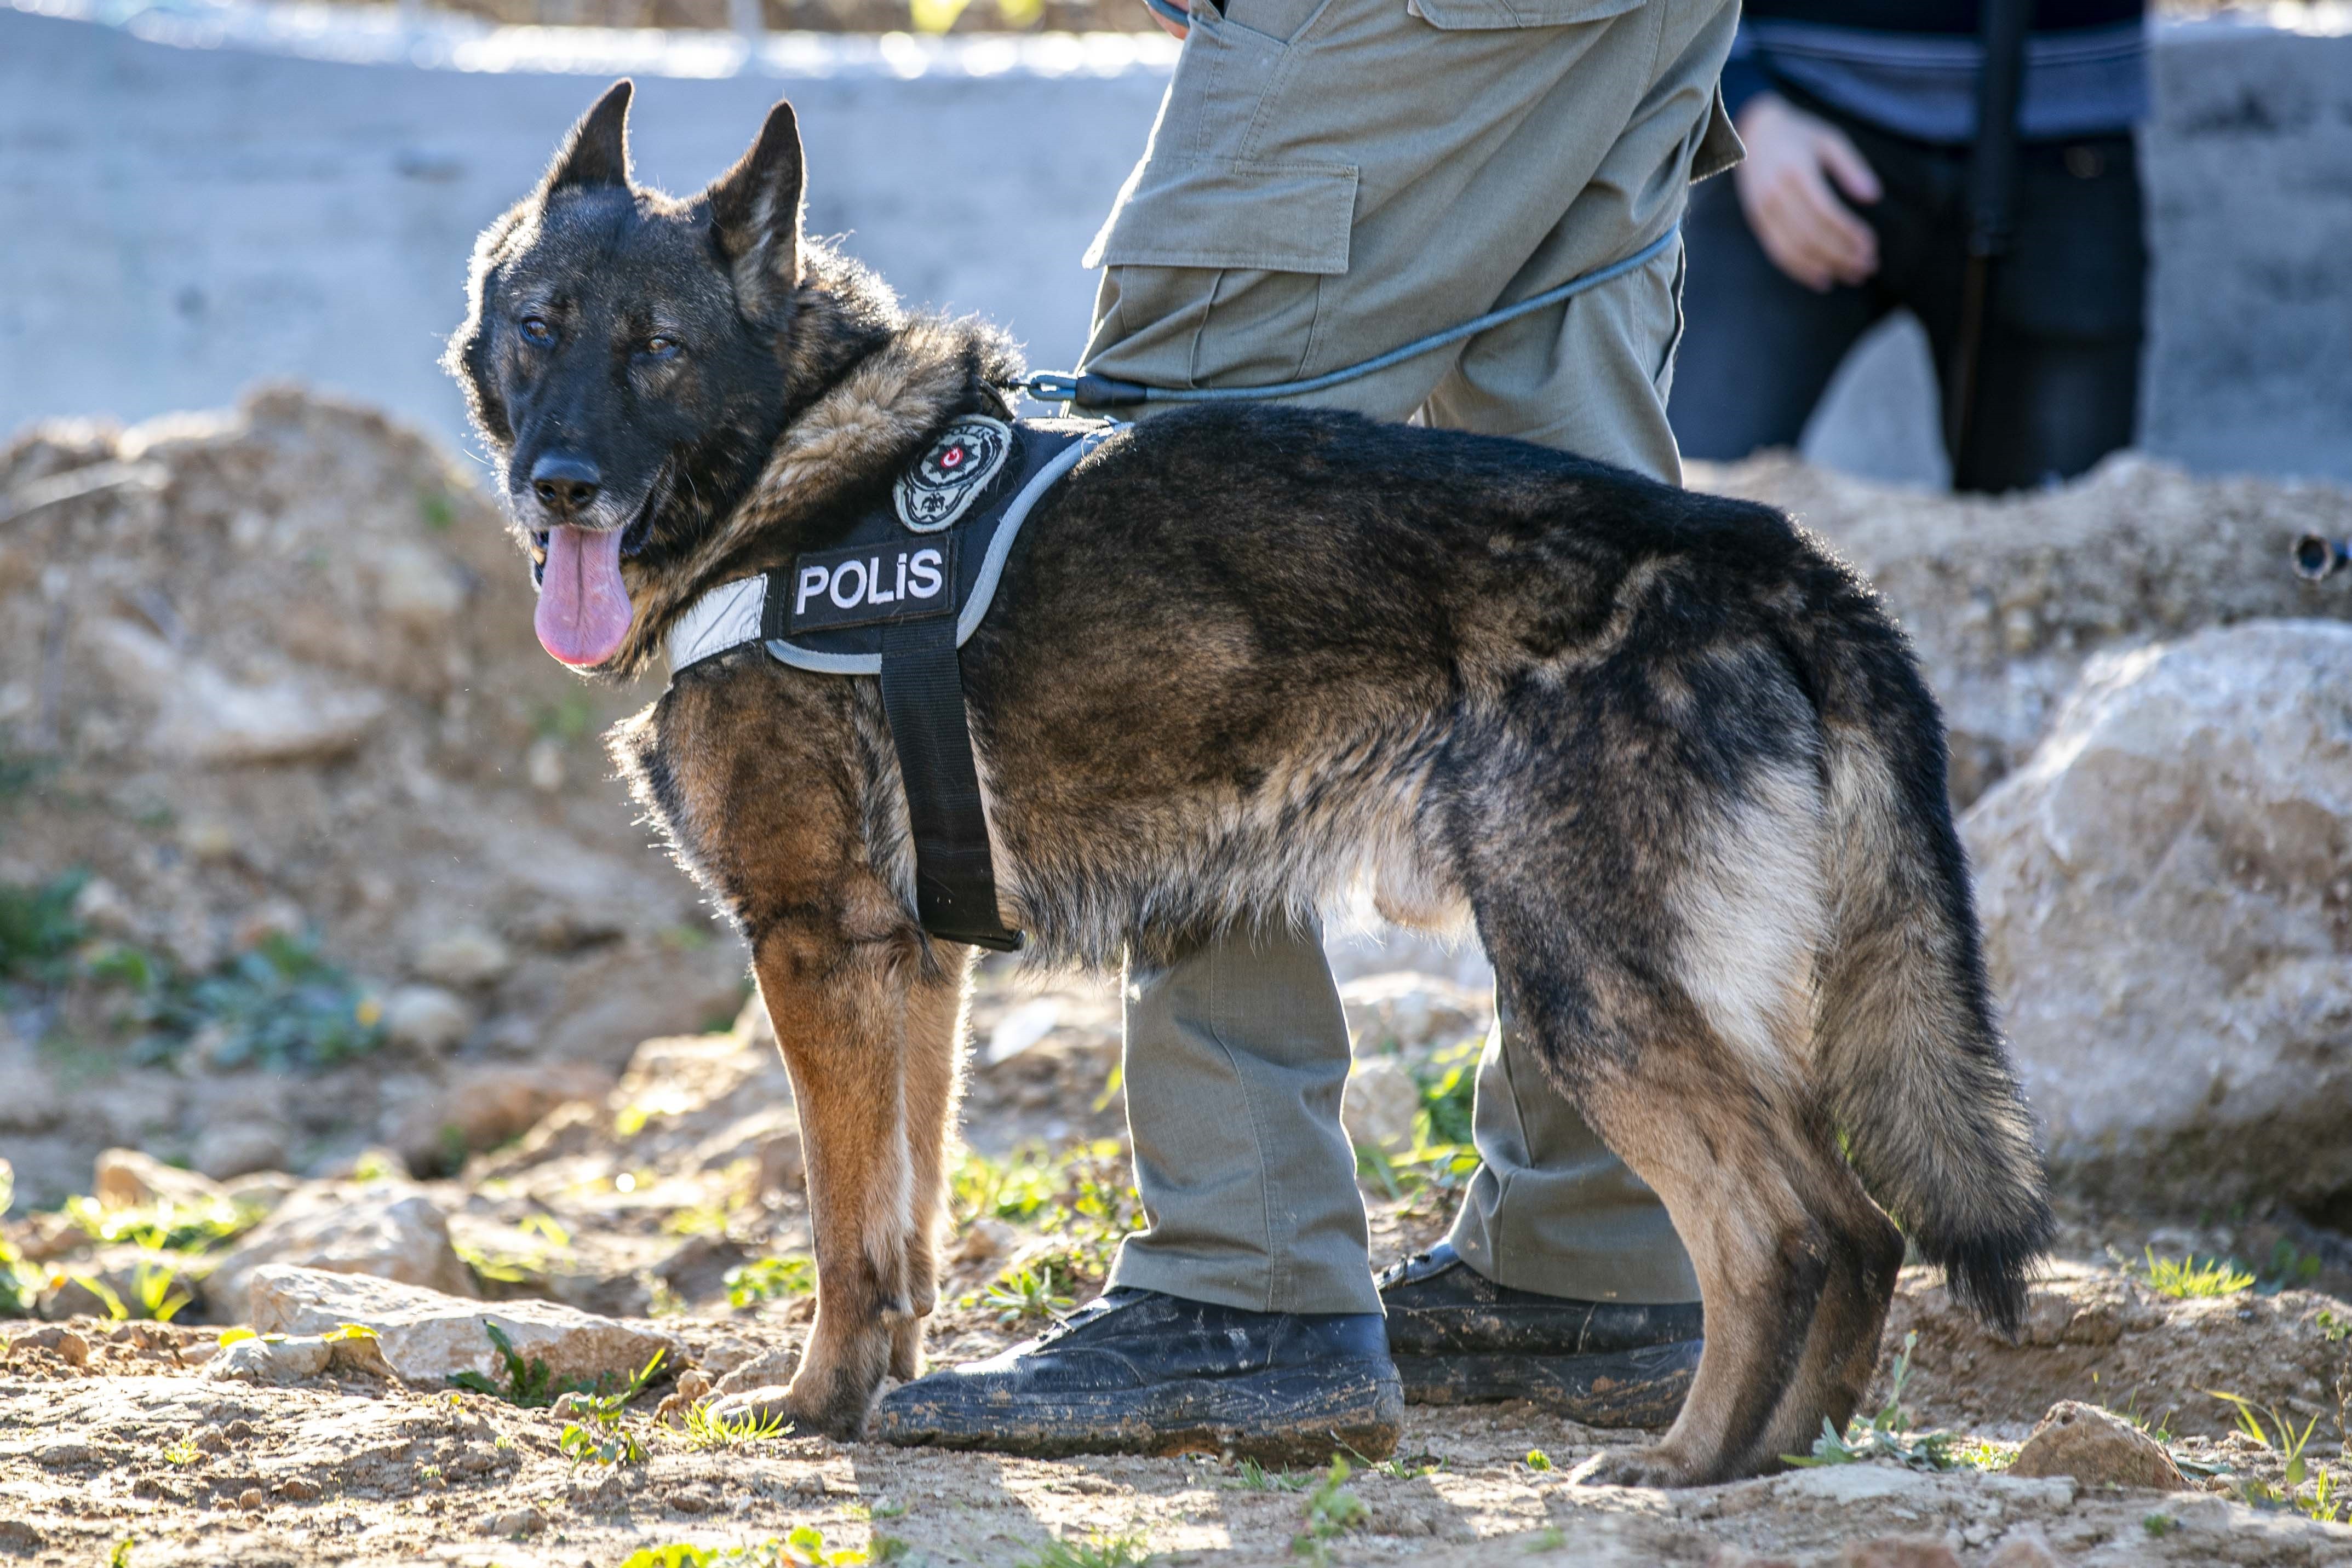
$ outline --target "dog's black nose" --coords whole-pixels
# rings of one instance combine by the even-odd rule
[[[599,491],[601,476],[597,467],[584,459],[566,454],[549,454],[539,458],[530,471],[530,484],[540,503],[551,512],[561,517],[572,517],[588,507]]]

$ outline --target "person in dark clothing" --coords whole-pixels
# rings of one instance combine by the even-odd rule
[[[1793,444],[1842,359],[1871,325],[1903,306],[1924,324],[1946,387],[1960,334],[1969,225],[1967,195],[1982,53],[1978,0],[1748,0],[1721,88],[1749,155],[1731,178],[1698,186],[1687,216],[1686,324],[1668,417],[1685,457],[1732,461],[1760,447]],[[2143,331],[2146,256],[2133,128],[2146,106],[2144,0],[2036,0],[2025,54],[2011,246],[1992,268],[1965,451],[1954,455],[1956,489],[1998,492],[2073,476],[2132,439]]]

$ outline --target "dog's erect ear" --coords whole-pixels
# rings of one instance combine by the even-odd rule
[[[771,111],[756,142],[734,166],[711,184],[707,193],[716,235],[731,268],[741,305],[748,316],[762,315],[798,283],[804,165],[795,113],[788,101],[779,101]]]
[[[633,92],[633,81],[625,78],[612,86],[574,126],[553,162],[542,189],[546,194],[577,187],[628,185],[627,113]]]

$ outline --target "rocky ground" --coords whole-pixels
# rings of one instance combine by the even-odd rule
[[[732,940],[633,821],[593,737],[650,692],[583,687],[537,653],[525,571],[466,477],[427,443],[361,409],[276,391],[227,415],[35,430],[0,451],[0,1139],[16,1188],[1,1235],[0,1473],[0,1559],[150,1563],[684,1563],[730,1547],[747,1560],[1099,1563],[1172,1559],[1897,1564],[2352,1563],[2346,1404],[2352,1399],[2352,597],[2284,571],[2295,533],[2352,530],[2352,495],[2325,488],[2200,479],[2125,457],[2066,489],[1986,503],[1888,491],[1771,458],[1693,477],[1789,507],[1871,575],[1911,632],[1948,714],[1990,958],[2066,1202],[2063,1242],[2013,1346],[1961,1319],[1927,1272],[1908,1272],[1884,1350],[1885,1422],[1839,1436],[1840,1462],[1688,1495],[1578,1487],[1574,1466],[1612,1440],[1527,1406],[1413,1413],[1400,1460],[1346,1476],[1267,1476],[1208,1457],[1044,1464],[710,1430],[688,1416],[704,1391],[776,1380],[810,1314],[807,1218],[792,1095]],[[992,958],[976,988],[954,1279],[929,1335],[935,1358],[987,1354],[1089,1292],[1137,1211],[1118,1133],[1116,995],[1101,983],[1025,981]],[[1345,1105],[1382,1259],[1441,1234],[1464,1166],[1468,1068],[1491,1009],[1478,951],[1334,928],[1357,1059]]]

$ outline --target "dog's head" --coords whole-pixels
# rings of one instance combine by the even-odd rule
[[[803,155],[793,110],[779,102],[743,159],[698,194],[683,201],[635,186],[630,180],[625,121],[633,87],[625,79],[609,89],[573,128],[539,186],[482,234],[472,257],[467,318],[452,339],[446,362],[464,388],[476,427],[493,455],[508,511],[542,577],[535,629],[550,654],[573,667],[604,665],[627,643],[633,619],[623,559],[650,568],[689,552],[749,489],[786,415],[783,348],[802,268]]]

